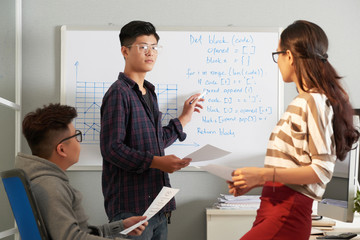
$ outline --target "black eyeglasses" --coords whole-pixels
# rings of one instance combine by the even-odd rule
[[[82,132],[80,130],[76,130],[74,135],[68,137],[61,140],[57,145],[59,145],[59,144],[72,138],[75,137],[78,142],[82,142]]]
[[[284,54],[287,52],[285,51],[279,51],[275,52],[272,52],[272,57],[274,62],[277,63],[278,62],[279,54]]]

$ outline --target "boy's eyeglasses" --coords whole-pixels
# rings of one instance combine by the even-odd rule
[[[284,54],[287,52],[285,51],[279,51],[275,52],[272,52],[272,57],[274,62],[277,63],[278,62],[279,54]]]
[[[146,54],[151,50],[153,53],[158,54],[162,48],[162,46],[158,45],[139,44],[135,44],[137,45],[130,45],[126,47],[130,48],[135,46],[135,48],[136,46],[139,52],[140,53]]]
[[[72,138],[75,137],[78,142],[82,142],[82,132],[80,130],[76,130],[74,135],[68,137],[61,140],[57,145],[59,145],[59,144]]]

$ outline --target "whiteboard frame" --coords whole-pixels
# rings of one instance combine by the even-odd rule
[[[66,55],[66,40],[68,31],[116,31],[114,30],[120,31],[123,26],[111,24],[107,26],[76,25],[62,25],[61,28],[61,63],[60,80],[61,78],[60,87],[60,104],[66,104],[66,61],[65,63]],[[243,27],[237,26],[215,27],[199,27],[191,26],[187,27],[171,26],[161,26],[156,28],[157,32],[162,31],[184,31],[211,32],[215,31],[220,32],[269,32],[278,33],[278,39],[280,39],[280,35],[284,28],[278,27]],[[284,111],[284,83],[281,76],[280,69],[278,75],[278,91],[279,93],[277,97],[278,107],[277,122],[279,120]],[[102,165],[73,165],[67,170],[72,171],[102,171]],[[193,166],[189,166],[179,171],[192,172],[205,171],[201,169]],[[274,46],[274,51],[276,50],[276,46]],[[120,48],[120,41],[119,46]]]

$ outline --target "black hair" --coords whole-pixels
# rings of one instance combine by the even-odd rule
[[[50,104],[42,108],[38,108],[33,112],[28,113],[24,118],[22,125],[24,135],[28,143],[33,155],[35,155],[47,159],[51,156],[53,150],[55,149],[58,138],[69,130],[68,126],[77,115],[76,109],[70,106],[57,104]]]
[[[158,34],[156,32],[154,25],[149,22],[142,21],[136,20],[137,21],[132,21],[127,24],[124,26],[122,28],[119,35],[121,46],[129,46],[133,44],[136,40],[137,37],[139,36],[148,35],[146,36],[154,35],[157,41],[158,42],[160,38]]]

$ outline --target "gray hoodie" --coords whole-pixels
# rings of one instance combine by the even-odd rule
[[[23,169],[26,173],[31,182],[31,187],[34,194],[42,216],[44,220],[48,233],[53,240],[70,240],[74,239],[93,240],[108,239],[106,238],[89,234],[90,228],[88,222],[88,217],[85,213],[81,204],[82,198],[81,193],[70,185],[69,180],[64,171],[55,164],[45,159],[36,156],[19,153],[16,158],[15,167]],[[118,233],[124,229],[122,221],[117,221],[111,223],[102,225],[97,227],[101,236],[121,236],[113,233]]]

